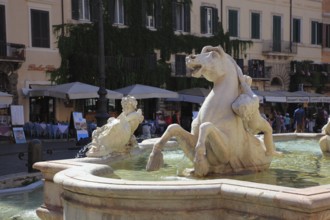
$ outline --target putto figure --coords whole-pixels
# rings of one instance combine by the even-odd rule
[[[88,145],[89,151],[86,153],[87,157],[99,157],[106,156],[114,152],[118,153],[125,152],[129,152],[129,150],[138,144],[134,135],[134,132],[142,121],[144,120],[141,109],[137,109],[137,103],[136,99],[132,96],[126,96],[128,97],[123,97],[121,103],[123,111],[117,118],[112,117],[108,119],[107,124],[101,127],[96,128],[92,134],[92,142]]]
[[[191,132],[185,131],[180,125],[176,124],[170,125],[162,136],[154,145],[146,167],[148,171],[158,170],[163,164],[162,148],[171,137],[176,137],[185,154],[194,164],[194,169],[193,174],[197,176],[203,176],[213,173],[223,174],[244,172],[248,171],[256,172],[264,170],[268,168],[271,162],[274,151],[274,146],[272,140],[269,136],[272,132],[271,128],[265,125],[263,121],[257,116],[260,124],[254,124],[250,122],[255,115],[257,106],[255,96],[249,88],[249,83],[246,83],[240,69],[230,56],[224,52],[221,47],[205,46],[200,54],[191,55],[186,58],[187,67],[191,69],[193,77],[203,77],[214,84],[214,87],[206,98],[196,118],[193,120]],[[267,151],[263,139],[254,136],[255,130],[265,130],[267,133]],[[252,114],[247,115],[234,113],[233,107],[239,112],[244,108]],[[245,94],[242,98],[239,96]]]

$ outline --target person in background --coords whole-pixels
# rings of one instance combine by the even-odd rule
[[[156,114],[156,118],[155,122],[156,128],[156,134],[161,135],[162,135],[166,128],[166,123],[162,112],[161,111],[157,111]]]
[[[291,130],[291,119],[289,113],[286,113],[284,119],[284,123],[286,130],[286,132],[290,132]]]
[[[175,123],[180,125],[181,124],[180,119],[180,113],[177,109],[172,116],[172,123]]]
[[[279,113],[275,111],[274,112],[274,119],[275,127],[274,125],[275,129],[275,133],[281,133],[283,121],[280,113]]]
[[[294,111],[294,120],[296,124],[296,128],[295,133],[299,133],[304,132],[305,118],[305,112],[303,108],[303,106],[300,102],[300,104],[298,104],[298,108]]]

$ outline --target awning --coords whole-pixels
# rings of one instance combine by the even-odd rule
[[[13,98],[14,97],[10,94],[4,92],[0,92],[0,104],[3,105],[7,105],[12,104]]]
[[[30,97],[45,96],[64,99],[81,99],[98,98],[99,96],[98,91],[99,87],[92,85],[79,82],[71,82],[73,83],[68,83],[56,85],[40,85],[42,86],[34,85],[31,89],[27,88],[23,88],[22,93],[26,96]],[[107,89],[106,98],[111,99],[120,99],[124,96],[120,93]]]
[[[264,91],[254,90],[254,93],[264,98],[266,102],[270,102],[289,103],[330,103],[330,97],[321,94],[302,91],[291,92],[285,91]]]
[[[169,98],[165,100],[167,101],[177,101],[188,102],[193,103],[202,104],[207,96],[210,92],[212,90],[199,87],[193,87],[195,88],[191,88],[178,91],[178,95],[179,94],[177,98]]]

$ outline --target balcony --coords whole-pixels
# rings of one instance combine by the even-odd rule
[[[9,43],[2,43],[4,42],[0,43],[0,61],[18,62],[22,63],[21,62],[25,61],[25,45],[21,44]]]
[[[297,54],[297,45],[298,44],[287,41],[264,41],[263,44],[262,52],[266,55],[288,56],[293,56],[291,55]]]

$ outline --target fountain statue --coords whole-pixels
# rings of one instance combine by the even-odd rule
[[[233,59],[219,47],[204,46],[200,54],[187,56],[186,61],[187,67],[191,69],[193,77],[203,77],[209,81],[214,83],[214,87],[205,100],[196,118],[192,123],[192,129],[189,133],[177,124],[170,125],[160,139],[155,143],[147,164],[146,169],[150,171],[158,170],[163,164],[162,148],[171,137],[175,136],[184,153],[190,160],[194,162],[194,169],[193,174],[197,176],[205,176],[211,173],[238,173],[246,171],[251,171],[255,172],[264,170],[268,168],[271,162],[273,154],[277,154],[274,148],[272,136],[272,129],[268,122],[262,118],[259,112],[259,99],[252,91],[250,87],[252,81],[250,77],[243,75],[241,70]],[[257,138],[254,134],[261,131],[264,132],[264,140]]]
[[[128,152],[134,147],[138,145],[134,132],[142,121],[144,120],[141,109],[136,110],[137,104],[135,97],[131,96],[123,97],[121,103],[123,111],[117,118],[111,117],[108,119],[106,124],[101,127],[97,127],[92,134],[92,141],[86,146],[89,150],[85,153],[87,157],[99,157],[106,156],[112,153],[117,153]]]
[[[322,134],[324,134],[325,135],[320,138],[319,143],[320,147],[323,154],[323,155],[328,156],[330,156],[330,121],[328,121],[326,125],[323,126],[322,130]]]

